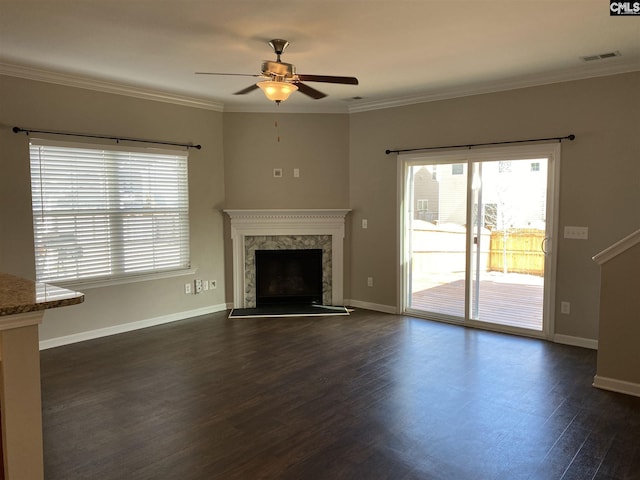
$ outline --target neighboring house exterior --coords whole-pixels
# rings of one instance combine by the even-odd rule
[[[414,218],[417,220],[423,220],[433,223],[438,220],[439,208],[439,193],[440,189],[436,171],[437,165],[420,166],[414,173]]]
[[[479,182],[474,187],[480,187],[480,177],[482,180],[482,226],[491,230],[499,229],[522,228],[544,229],[546,216],[547,159],[527,159],[522,160],[482,162],[474,174],[473,182]],[[414,218],[436,224],[451,223],[459,225],[466,225],[466,190],[469,164],[464,163],[456,164],[427,165],[416,168],[414,175]]]

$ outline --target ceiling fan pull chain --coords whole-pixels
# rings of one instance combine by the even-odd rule
[[[275,102],[276,108],[276,113],[274,125],[276,129],[276,137],[278,144],[280,141],[279,127],[278,118],[278,112],[279,102]]]

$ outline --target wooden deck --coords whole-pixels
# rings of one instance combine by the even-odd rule
[[[480,298],[478,315],[472,319],[489,323],[542,331],[543,325],[542,319],[543,313],[543,285],[526,283],[506,283],[502,281],[486,280],[480,280]],[[464,280],[460,279],[418,291],[413,293],[411,301],[411,308],[419,310],[464,318]]]

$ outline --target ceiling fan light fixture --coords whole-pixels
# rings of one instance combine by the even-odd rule
[[[272,101],[279,102],[287,100],[292,93],[299,89],[295,84],[279,81],[266,80],[257,83],[256,85],[262,90],[267,98]]]

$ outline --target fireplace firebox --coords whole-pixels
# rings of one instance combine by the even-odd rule
[[[322,249],[280,249],[276,250],[255,250],[256,278],[256,307],[279,304],[301,305],[322,304],[323,294]]]

